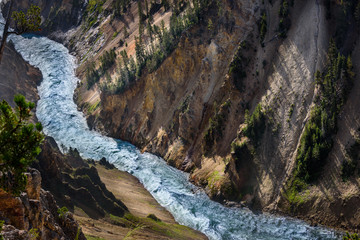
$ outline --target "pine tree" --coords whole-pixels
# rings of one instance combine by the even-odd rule
[[[7,15],[7,17],[1,41],[0,50],[0,64],[2,58],[6,43],[8,36],[12,34],[20,35],[29,32],[40,31],[41,18],[40,11],[41,13],[40,7],[33,5],[32,4],[25,14],[25,13],[21,11],[16,11],[12,12],[13,1],[11,0]],[[14,31],[9,31],[12,18],[14,22],[15,26]]]
[[[161,0],[161,5],[164,7],[165,11],[168,11],[170,7],[168,0]]]
[[[129,34],[125,25],[123,28],[124,39],[128,38],[129,36]]]
[[[150,21],[148,21],[147,28],[147,34],[149,35],[151,42],[153,41],[153,37],[152,33],[153,35],[152,27]]]
[[[0,187],[5,190],[15,195],[19,195],[25,188],[27,181],[26,177],[24,174],[30,164],[40,152],[40,145],[43,140],[42,126],[39,122],[35,126],[28,122],[31,116],[31,111],[35,106],[35,104],[26,101],[24,96],[20,95],[16,95],[13,99],[16,104],[14,111],[4,99],[0,104],[0,177]]]
[[[139,23],[142,24],[144,20],[144,15],[143,13],[141,1],[138,1],[138,9]]]

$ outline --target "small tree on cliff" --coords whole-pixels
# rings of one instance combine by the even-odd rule
[[[33,5],[27,10],[26,14],[21,11],[16,11],[12,12],[13,5],[13,1],[10,0],[10,2],[3,33],[1,40],[0,51],[0,64],[2,59],[2,58],[8,36],[12,34],[20,35],[29,32],[39,31],[39,29],[41,22],[40,7]],[[14,30],[9,32],[10,25],[13,19],[14,23]]]
[[[16,104],[14,111],[4,99],[0,104],[0,187],[6,191],[16,195],[25,189],[27,180],[24,174],[30,164],[40,152],[40,145],[43,140],[42,126],[39,122],[35,126],[27,121],[31,116],[31,110],[35,107],[34,103],[26,101],[24,96],[20,95],[16,95],[13,99]]]

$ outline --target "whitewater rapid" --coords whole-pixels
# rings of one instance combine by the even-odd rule
[[[212,239],[338,239],[339,237],[334,231],[320,227],[312,227],[301,221],[282,217],[263,214],[257,215],[246,209],[227,208],[216,202],[210,200],[206,194],[188,181],[188,175],[166,164],[163,159],[148,153],[141,154],[137,148],[126,142],[104,136],[94,131],[89,130],[84,115],[77,110],[77,106],[73,101],[73,94],[78,81],[75,75],[76,64],[75,59],[64,46],[45,37],[25,36],[12,36],[11,39],[14,43],[17,51],[32,65],[39,68],[43,75],[43,81],[38,89],[40,98],[38,102],[36,114],[39,120],[44,125],[44,133],[54,138],[59,146],[76,148],[83,157],[98,160],[104,157],[121,170],[126,171],[137,177],[154,198],[172,214],[177,222],[202,232]]]

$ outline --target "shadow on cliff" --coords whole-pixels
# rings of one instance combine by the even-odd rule
[[[61,153],[54,139],[47,137],[42,147],[42,151],[38,157],[38,162],[33,165],[40,171],[43,178],[43,188],[53,193],[56,200],[60,206],[65,206],[72,211],[76,208],[80,208],[90,217],[94,219],[104,218],[107,213],[122,217],[128,211],[126,206],[120,200],[116,199],[112,193],[107,190],[103,182],[101,181],[96,168],[89,166],[80,156],[77,150],[70,149],[68,154],[65,155]]]

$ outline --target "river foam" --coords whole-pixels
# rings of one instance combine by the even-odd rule
[[[12,35],[11,39],[15,45],[16,50],[32,65],[39,68],[43,75],[43,80],[39,89],[39,99],[36,114],[43,125],[45,134],[53,137],[59,145],[65,148],[77,148],[83,157],[98,160],[105,157],[119,169],[128,172],[137,177],[154,198],[172,214],[177,222],[202,232],[212,239],[331,239],[336,239],[340,238],[334,231],[320,227],[312,227],[301,221],[267,214],[255,214],[246,209],[228,208],[216,202],[210,200],[206,194],[188,181],[188,175],[166,164],[163,159],[148,153],[141,154],[138,149],[129,143],[103,136],[97,132],[89,130],[84,115],[77,110],[77,106],[73,101],[73,94],[78,80],[75,75],[75,60],[64,46],[44,37],[28,36],[21,37]]]

